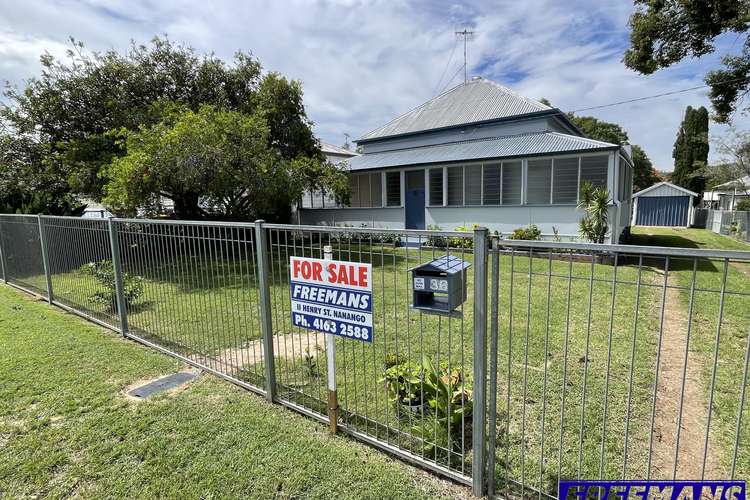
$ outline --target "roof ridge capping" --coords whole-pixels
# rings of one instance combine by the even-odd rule
[[[459,84],[400,115],[383,125],[368,132],[359,138],[356,142],[385,138],[402,135],[510,118],[551,111],[556,109],[540,102],[524,96],[496,82],[476,76],[468,82]]]

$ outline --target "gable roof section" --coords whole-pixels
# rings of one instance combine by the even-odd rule
[[[746,176],[718,185],[713,188],[714,190],[729,189],[735,189],[733,188],[744,189],[750,187],[750,176]]]
[[[479,122],[483,122],[542,112],[554,111],[551,107],[520,95],[508,88],[491,81],[480,78],[475,78],[465,84],[461,84],[432,99],[382,126],[362,136],[357,142],[361,142],[388,137]]]
[[[320,141],[321,151],[325,154],[332,154],[346,156],[356,156],[359,154],[354,151],[348,150],[344,148],[340,147],[327,143]]]
[[[655,190],[663,186],[668,186],[684,193],[691,196],[698,196],[698,193],[693,192],[685,188],[676,185],[666,181],[662,181],[649,187],[642,190],[632,195],[634,197],[638,197]]]
[[[352,171],[434,163],[443,163],[493,158],[497,159],[561,153],[603,150],[615,150],[619,148],[617,145],[576,136],[553,132],[542,132],[500,137],[409,148],[364,154],[348,161]]]

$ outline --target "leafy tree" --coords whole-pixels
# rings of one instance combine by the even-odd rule
[[[744,178],[750,176],[750,132],[739,131],[735,129],[731,129],[725,136],[716,139],[719,154],[722,159],[721,163],[708,167],[707,174],[711,187]],[[746,183],[740,182],[736,183],[737,188],[750,196],[750,191]]]
[[[84,208],[68,190],[67,183],[53,172],[49,165],[54,165],[54,157],[50,153],[48,145],[39,143],[31,137],[25,136],[18,137],[6,131],[0,134],[0,212],[9,213],[27,213],[32,214],[43,213],[57,215],[79,215]]]
[[[606,122],[590,116],[582,116],[568,115],[571,120],[586,136],[592,139],[619,145],[627,144],[629,140],[627,132],[619,125],[614,123]]]
[[[292,202],[300,197],[304,188],[312,184],[332,185],[344,196],[347,183],[341,172],[330,164],[303,157],[287,160],[280,157],[278,150],[268,144],[269,126],[265,118],[267,114],[260,111],[252,114],[221,110],[207,105],[194,112],[190,110],[176,111],[165,120],[149,127],[142,127],[136,132],[123,132],[126,155],[114,159],[105,173],[105,202],[119,210],[129,212],[147,204],[151,198],[162,196],[174,200],[176,215],[180,218],[215,218],[241,220],[264,218],[270,221],[287,220]]]
[[[620,125],[608,122],[589,116],[582,116],[568,115],[572,122],[589,138],[620,145],[624,145],[629,143],[629,138],[627,133]],[[654,169],[651,161],[643,149],[637,145],[632,145],[633,174],[633,190],[638,191],[659,182],[659,178]]]
[[[634,0],[636,10],[630,18],[630,46],[623,59],[626,66],[643,74],[651,74],[659,69],[668,67],[688,57],[697,58],[715,51],[715,39],[721,34],[732,33],[746,37],[740,55],[727,55],[722,58],[723,68],[709,72],[704,80],[711,87],[710,95],[717,121],[728,122],[737,105],[750,90],[750,39],[746,36],[750,28],[750,3],[745,0]]]
[[[8,103],[0,108],[0,117],[14,138],[37,143],[42,153],[35,157],[31,174],[56,180],[63,190],[97,199],[105,195],[104,184],[112,180],[103,173],[107,166],[126,154],[129,141],[123,139],[133,133],[165,126],[177,110],[198,113],[203,105],[253,116],[264,123],[265,142],[274,160],[286,165],[294,162],[304,171],[307,167],[306,179],[316,180],[324,161],[303,106],[301,85],[274,73],[262,73],[260,63],[248,53],[238,52],[230,65],[213,55],[198,55],[192,48],[172,42],[165,38],[156,38],[148,45],[131,44],[130,50],[122,54],[112,50],[101,53],[87,53],[81,43],[74,40],[66,58],[58,61],[48,54],[41,57],[42,69],[41,75],[28,81],[22,90],[6,87],[4,94]],[[185,197],[176,201],[182,214],[198,214],[197,201],[202,193],[193,193],[190,205]],[[21,169],[13,171],[18,185],[30,184],[31,180],[22,176],[25,172]],[[262,196],[253,201],[265,202],[270,196]],[[132,191],[127,197],[132,200]]]
[[[695,192],[700,193],[704,190],[705,184],[704,174],[709,151],[708,130],[708,112],[704,106],[697,109],[688,106],[683,120],[680,126],[673,151],[674,167],[672,182]]]
[[[632,145],[632,157],[634,166],[633,175],[633,188],[634,192],[640,191],[660,181],[660,178],[656,172],[650,159],[642,148],[637,145]]]

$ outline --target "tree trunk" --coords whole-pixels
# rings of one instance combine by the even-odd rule
[[[184,193],[179,195],[175,195],[173,199],[174,203],[174,209],[175,217],[180,220],[198,220],[203,218],[203,214],[199,206],[199,195],[196,193]]]

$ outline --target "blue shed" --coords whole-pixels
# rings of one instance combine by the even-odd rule
[[[633,225],[648,226],[660,226],[687,227],[692,223],[694,200],[699,194],[668,182],[660,182],[633,195],[634,206]]]

